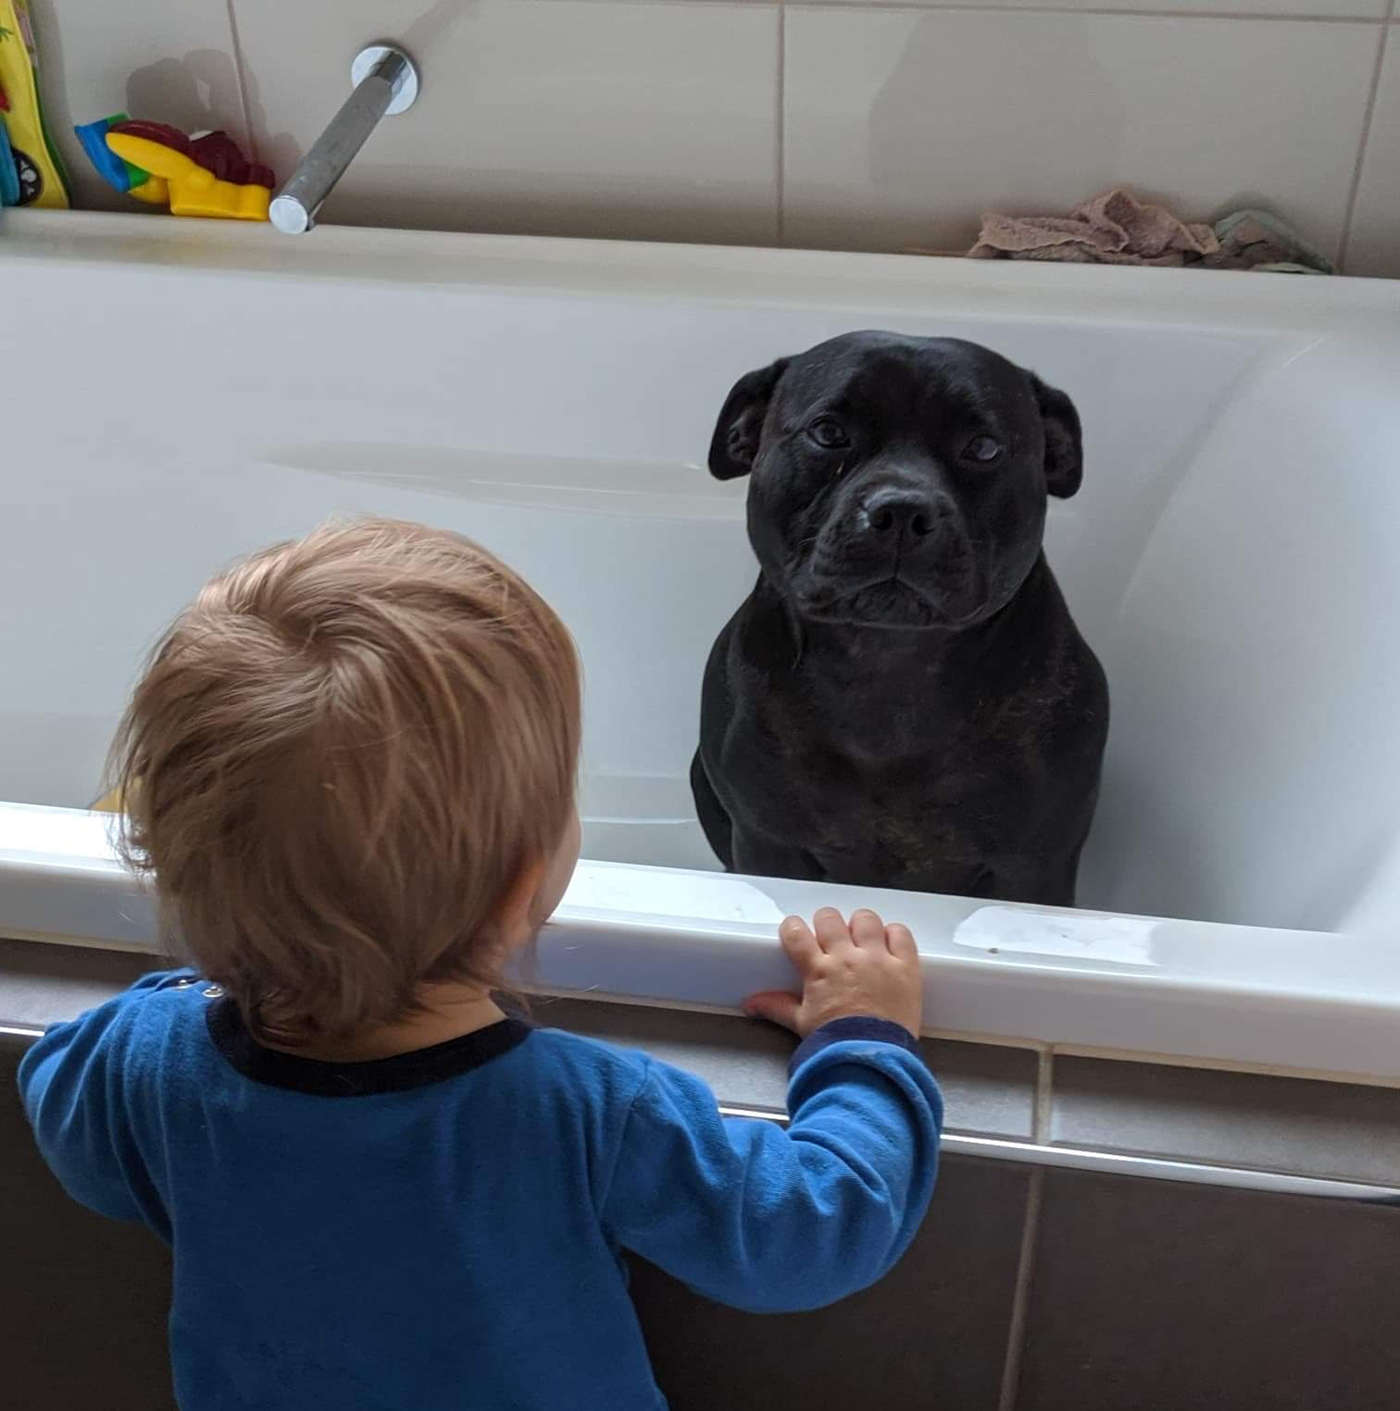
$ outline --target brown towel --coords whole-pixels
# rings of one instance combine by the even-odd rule
[[[1212,226],[1182,221],[1164,207],[1143,203],[1122,189],[1114,189],[1078,206],[1066,217],[1014,217],[993,213],[984,216],[980,239],[967,255],[972,258],[1169,266],[1195,265],[1209,268],[1331,274],[1336,270],[1331,261],[1271,212],[1247,208],[1227,215]]]
[[[1219,241],[1210,225],[1183,222],[1164,207],[1140,202],[1123,189],[1114,189],[1076,207],[1068,217],[1014,217],[993,213],[984,217],[980,239],[968,253],[971,258],[1004,258],[1115,264],[1176,266],[1199,263],[1220,251]]]

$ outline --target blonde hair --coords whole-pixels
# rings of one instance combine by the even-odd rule
[[[319,529],[253,556],[214,579],[170,628],[151,656],[114,742],[109,772],[126,810],[119,846],[130,867],[153,875],[163,915],[191,960],[235,999],[255,1035],[288,1043],[346,1036],[412,1014],[422,984],[455,979],[497,984],[501,957],[490,931],[492,918],[523,871],[556,848],[573,810],[579,742],[579,669],[573,642],[554,612],[516,573],[464,537],[406,522],[369,519]]]

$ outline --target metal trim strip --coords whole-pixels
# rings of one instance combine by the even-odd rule
[[[1034,1166],[1256,1191],[1267,1193],[1400,1206],[1400,1188],[1329,1178],[1074,1147],[945,1132],[941,1143],[944,1153]],[[787,1114],[769,1109],[720,1104],[721,1115],[786,1122]]]

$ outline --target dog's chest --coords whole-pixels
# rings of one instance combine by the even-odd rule
[[[744,773],[728,777],[746,797],[740,812],[764,831],[820,859],[835,877],[848,871],[851,880],[940,874],[972,865],[1005,843],[1004,802],[1021,787],[1008,776],[1004,758],[992,765],[965,740],[953,738],[931,746],[920,737],[920,749],[886,751],[791,734],[772,757],[774,767],[754,766],[762,754],[746,751],[750,764]]]
[[[907,835],[911,827],[926,839],[941,814],[968,823],[1036,771],[1037,750],[1019,728],[1006,702],[950,708],[913,688],[903,693],[855,690],[848,696],[780,689],[759,696],[732,724],[727,753],[736,767],[723,772],[765,810],[779,810],[790,819],[806,818],[809,831],[850,838],[852,824],[863,819],[871,827]]]

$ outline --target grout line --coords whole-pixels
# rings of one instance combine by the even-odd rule
[[[776,111],[775,124],[776,169],[775,175],[776,219],[776,243],[779,248],[784,248],[786,241],[785,188],[786,147],[786,88],[785,84],[787,59],[786,50],[786,0],[779,0],[778,7]]]
[[[953,3],[920,3],[916,0],[896,0],[889,4],[854,3],[850,0],[790,0],[808,11],[839,10],[848,13],[891,13],[918,14],[959,13],[981,15],[1019,15],[1024,14],[1193,20],[1265,21],[1335,25],[1385,25],[1391,17],[1389,13],[1378,15],[1342,15],[1314,13],[1288,14],[1254,10],[1210,9],[1205,10],[1137,7],[1120,8],[1101,4],[1088,6],[1049,3],[1027,4],[1012,3],[970,4],[965,0],[957,0]]]
[[[262,160],[253,126],[251,106],[248,90],[245,60],[240,38],[235,8],[235,0],[225,0],[225,5],[240,102],[243,115],[244,136],[251,160],[256,163]]]
[[[1365,109],[1355,165],[1349,189],[1337,259],[1337,270],[1345,275],[1354,220],[1382,75],[1389,31],[1389,22],[1395,15],[1395,0],[1388,0],[1385,15],[1386,23],[1382,24],[1368,97]]]
[[[1009,1323],[1007,1345],[997,1411],[1014,1411],[1018,1399],[1021,1369],[1043,1191],[1044,1173],[1043,1169],[1034,1169],[1029,1178],[1023,1224],[1023,1229]]]
[[[1033,1139],[1037,1144],[1049,1145],[1052,1119],[1054,1050],[1048,1046],[1039,1051],[1033,1119]]]

